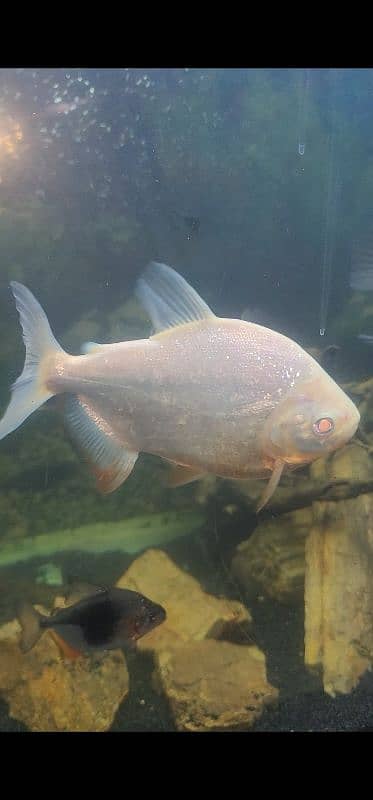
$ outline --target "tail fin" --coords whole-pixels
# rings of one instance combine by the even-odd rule
[[[42,632],[41,621],[43,616],[37,612],[29,602],[22,602],[17,609],[17,616],[22,629],[20,643],[20,648],[23,653],[27,652],[36,644],[40,637]]]
[[[46,386],[43,380],[43,364],[45,357],[62,350],[52,333],[45,313],[38,302],[27,288],[19,283],[12,281],[11,286],[18,310],[23,331],[23,339],[26,349],[25,363],[23,371],[12,387],[12,397],[7,409],[0,423],[0,439],[2,439],[21,425],[27,417],[53,395]]]

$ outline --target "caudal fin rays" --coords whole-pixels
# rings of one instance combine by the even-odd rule
[[[10,402],[0,422],[0,439],[4,438],[22,424],[30,414],[47,401],[54,394],[48,388],[45,381],[44,366],[48,357],[62,350],[51,330],[46,314],[32,293],[22,284],[12,281],[11,286],[23,331],[23,339],[26,350],[24,366],[21,374],[12,386],[12,393]]]
[[[40,624],[42,617],[33,607],[30,602],[21,602],[17,608],[17,615],[21,628],[20,648],[22,652],[26,653],[35,646],[41,635],[42,629]]]

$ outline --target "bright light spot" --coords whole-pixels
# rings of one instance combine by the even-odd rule
[[[17,153],[18,146],[23,140],[23,133],[20,124],[8,116],[8,119],[2,122],[2,125],[0,129],[0,158],[6,156],[14,158],[18,158],[18,151]]]

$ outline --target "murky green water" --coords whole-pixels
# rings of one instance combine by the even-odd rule
[[[28,362],[0,431],[0,730],[163,730],[368,730],[372,728],[373,590],[373,468],[373,243],[371,232],[373,185],[371,70],[261,69],[67,69],[1,69],[0,76],[0,399],[2,415],[10,404],[10,387],[24,369],[25,349],[14,294],[21,314]],[[137,639],[137,645],[68,657],[47,631],[28,653],[21,653],[17,608],[26,601],[48,616],[76,582],[133,590],[166,608],[167,620]],[[17,284],[26,285],[46,312],[54,336],[65,352],[78,357],[84,343],[128,343],[167,329],[150,347],[97,350],[77,362],[60,355],[36,306]],[[135,289],[150,261],[174,268],[218,317],[236,320],[235,329],[215,321],[175,278],[149,277],[145,301]],[[169,489],[170,461],[193,468],[200,480]],[[275,470],[282,476],[262,511],[257,512],[259,498]],[[295,341],[302,351],[277,336],[273,330]],[[113,493],[101,494],[99,488],[116,483]],[[360,412],[358,426],[347,397]],[[101,633],[110,645],[112,628]]]

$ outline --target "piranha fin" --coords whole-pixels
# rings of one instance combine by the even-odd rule
[[[199,470],[192,468],[179,465],[175,465],[168,471],[166,481],[167,488],[176,488],[188,484],[204,477],[205,473],[203,473]]]
[[[88,342],[83,343],[81,347],[81,353],[86,355],[96,353],[100,351],[104,348],[111,348],[113,343],[99,343],[91,341],[86,341]]]
[[[107,588],[102,586],[95,585],[82,581],[73,580],[69,583],[65,593],[65,600],[68,605],[73,605],[83,599],[94,596],[98,594],[107,593]]]
[[[97,489],[104,494],[111,493],[121,485],[130,475],[138,457],[138,452],[128,451],[118,440],[110,424],[94,406],[91,401],[82,396],[72,395],[66,399],[65,412],[65,420],[69,431],[90,467],[96,479]]]
[[[271,477],[266,486],[264,491],[261,496],[256,510],[258,514],[264,507],[266,505],[276,489],[280,480],[285,464],[281,459],[276,459],[273,471]]]
[[[11,286],[23,331],[23,339],[26,350],[24,367],[21,374],[12,386],[12,396],[6,412],[0,422],[0,440],[20,426],[29,415],[54,395],[47,387],[45,380],[45,365],[50,356],[58,352],[64,352],[53,335],[46,315],[38,302],[29,290],[22,284],[12,281]]]
[[[54,631],[56,630],[49,629],[50,635],[59,649],[63,658],[70,660],[75,660],[82,657],[82,653],[78,650],[72,647],[61,637]]]
[[[197,293],[180,275],[167,265],[151,262],[137,283],[135,291],[136,296],[147,312],[152,322],[155,335],[167,329],[199,320],[215,318],[213,312]]]
[[[22,629],[21,631],[20,648],[23,653],[27,652],[35,646],[43,631],[40,623],[43,618],[33,607],[31,603],[27,602],[21,602],[17,608],[17,616]]]

